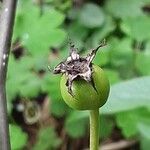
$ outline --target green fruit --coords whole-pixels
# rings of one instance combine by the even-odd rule
[[[110,88],[108,79],[104,72],[99,66],[94,65],[92,66],[93,74],[92,72],[92,77],[95,87],[95,89],[92,84],[82,79],[75,79],[73,82],[72,88],[73,96],[68,93],[68,89],[66,85],[67,78],[64,74],[61,78],[60,86],[61,90],[61,93],[64,100],[71,108],[79,110],[91,110],[99,108],[104,105],[107,100],[109,93]]]

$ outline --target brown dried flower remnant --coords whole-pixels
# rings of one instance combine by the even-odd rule
[[[74,45],[70,42],[70,52],[69,56],[65,61],[61,62],[54,68],[53,73],[55,74],[59,74],[61,73],[66,75],[67,76],[67,80],[66,85],[68,87],[68,91],[72,96],[72,86],[73,80],[79,77],[89,82],[93,79],[91,78],[92,74],[92,61],[94,58],[96,54],[96,53],[100,47],[102,47],[107,44],[106,43],[104,39],[99,46],[94,49],[90,50],[90,53],[85,57],[80,57],[80,56],[77,52],[77,50]]]

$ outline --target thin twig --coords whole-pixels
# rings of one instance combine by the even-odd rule
[[[104,150],[120,150],[131,147],[132,146],[136,144],[137,144],[137,140],[122,140],[117,142],[116,142],[104,145],[99,149]]]
[[[8,128],[7,115],[7,108],[6,93],[5,86],[6,80],[7,66],[9,53],[10,49],[12,33],[14,21],[16,6],[16,4],[17,0],[3,0],[3,4],[0,16],[0,150],[10,150],[9,132]]]
[[[121,141],[106,144],[102,144],[100,148],[98,149],[101,150],[120,150],[124,149],[129,148],[137,144],[138,142],[138,140],[119,140]],[[84,150],[88,150],[90,149],[86,149]]]

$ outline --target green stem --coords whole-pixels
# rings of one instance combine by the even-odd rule
[[[99,144],[99,109],[94,109],[96,110],[90,110],[90,150],[98,150]]]

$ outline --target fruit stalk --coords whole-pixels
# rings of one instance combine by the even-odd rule
[[[90,110],[90,150],[98,150],[99,144],[99,109],[94,109],[96,110]]]

